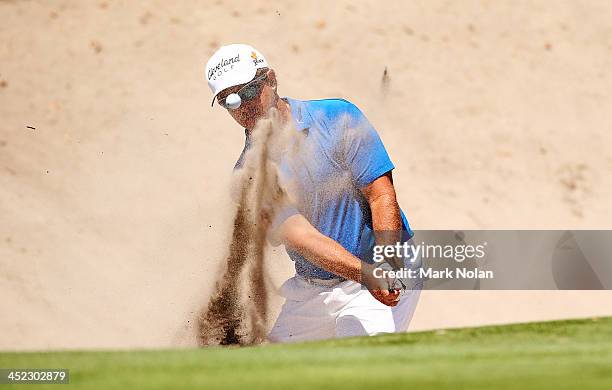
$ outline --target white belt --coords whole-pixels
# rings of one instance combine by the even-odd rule
[[[345,281],[345,279],[338,277],[330,279],[322,279],[307,277],[300,275],[296,275],[296,278],[307,283],[317,286],[330,287],[334,286],[344,281]]]

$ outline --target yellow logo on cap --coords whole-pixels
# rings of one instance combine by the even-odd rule
[[[263,62],[263,59],[259,59],[257,58],[257,54],[253,51],[251,54],[251,59],[252,57],[255,66],[256,66],[260,63]]]

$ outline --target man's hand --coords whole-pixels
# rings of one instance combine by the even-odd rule
[[[372,264],[362,263],[361,281],[362,285],[366,286],[373,297],[385,305],[393,307],[399,303],[401,290],[390,287],[394,285],[394,281],[387,278],[378,278],[374,276],[374,269],[376,269],[375,265]]]
[[[400,290],[369,290],[372,296],[380,302],[388,306],[392,307],[396,306],[399,302],[400,298]]]

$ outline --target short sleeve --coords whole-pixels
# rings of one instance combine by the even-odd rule
[[[280,208],[276,211],[274,217],[271,222],[268,231],[267,238],[269,242],[273,246],[279,246],[281,242],[279,227],[290,217],[294,215],[299,214],[299,212],[293,205],[289,204],[285,204]]]
[[[358,186],[363,187],[369,184],[379,177],[395,168],[376,130],[369,122],[359,109],[354,104],[349,104],[348,112],[349,116],[342,138],[346,164]]]

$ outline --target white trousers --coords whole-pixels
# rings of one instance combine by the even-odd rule
[[[404,291],[401,295],[400,301],[396,307],[391,308],[377,301],[366,289],[362,289],[361,284],[351,281],[344,281],[332,286],[325,286],[315,285],[298,276],[294,276],[285,282],[281,287],[281,294],[286,300],[276,321],[268,337],[271,342],[291,342],[326,339],[337,337],[343,337],[373,335],[384,333],[402,332],[406,330],[412,318],[421,290]]]

